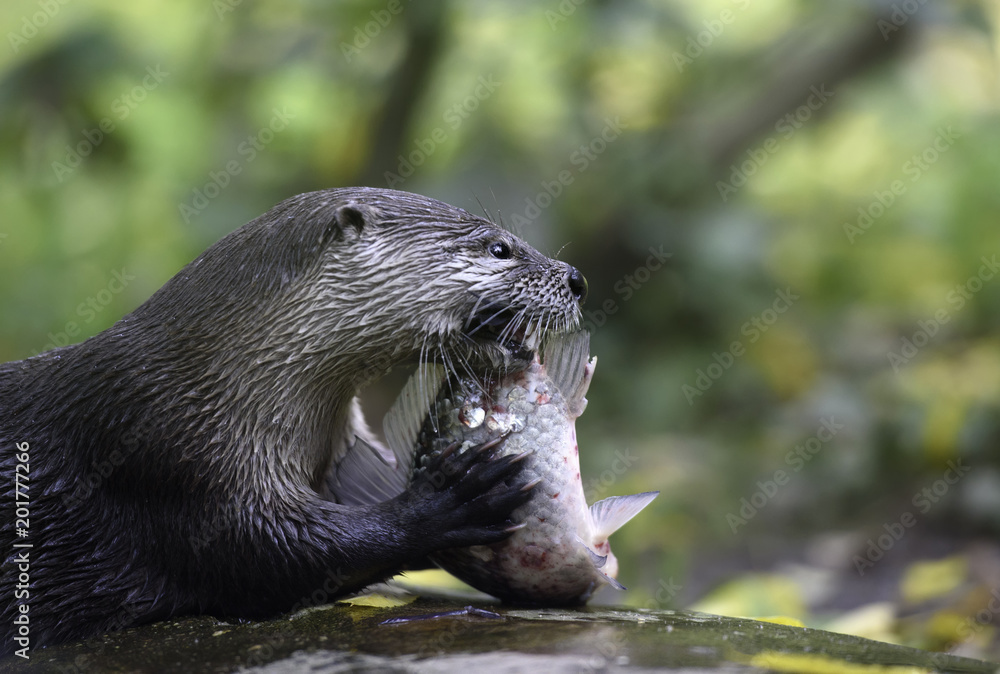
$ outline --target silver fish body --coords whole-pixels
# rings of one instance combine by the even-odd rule
[[[525,526],[498,544],[440,551],[430,558],[438,565],[474,587],[508,602],[539,605],[570,605],[586,603],[596,588],[605,583],[622,589],[615,579],[618,567],[607,537],[647,505],[659,492],[609,498],[587,507],[581,476],[575,421],[586,409],[586,395],[597,361],[589,358],[589,335],[585,332],[550,337],[543,353],[525,370],[488,382],[455,376],[442,386],[416,438],[417,449],[410,473],[424,471],[433,456],[456,442],[460,452],[506,434],[500,453],[507,456],[527,452],[525,472],[537,482],[530,500],[511,515]],[[396,421],[387,419],[386,429],[391,442],[405,443],[404,434],[391,432]]]

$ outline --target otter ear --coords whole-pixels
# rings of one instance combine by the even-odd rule
[[[334,221],[339,229],[341,234],[352,229],[359,234],[368,226],[377,219],[377,212],[372,207],[362,204],[352,202],[342,206],[337,209],[334,215]]]

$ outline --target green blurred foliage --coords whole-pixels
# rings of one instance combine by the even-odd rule
[[[1000,423],[1000,281],[990,263],[1000,252],[997,4],[984,0],[947,3],[643,0],[624,2],[315,3],[74,0],[68,3],[18,0],[0,5],[5,44],[0,59],[0,359],[24,359],[64,337],[76,342],[112,325],[211,243],[291,194],[338,185],[367,184],[419,192],[501,218],[535,245],[580,267],[590,279],[588,319],[599,364],[588,413],[580,420],[585,475],[595,496],[661,488],[659,501],[616,537],[615,547],[635,603],[647,602],[665,578],[696,579],[698,551],[714,547],[763,566],[773,542],[824,530],[860,531],[861,540],[911,508],[913,497],[960,458],[973,468],[921,518],[920,527],[969,537],[1000,532]],[[742,525],[731,518],[780,469],[790,478]],[[801,462],[794,455],[831,416],[843,428]],[[692,587],[660,601],[673,606],[699,593]],[[123,270],[134,278],[117,294],[112,275]],[[671,255],[663,265],[651,250]]]

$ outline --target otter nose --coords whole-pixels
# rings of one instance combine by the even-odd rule
[[[574,267],[570,267],[569,274],[567,278],[567,283],[570,291],[581,305],[585,302],[588,292],[588,284],[586,279],[582,273]]]

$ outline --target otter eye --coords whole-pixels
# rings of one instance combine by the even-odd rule
[[[500,259],[510,259],[512,255],[512,251],[510,247],[506,242],[500,241],[495,241],[489,245],[488,252],[494,257]]]

